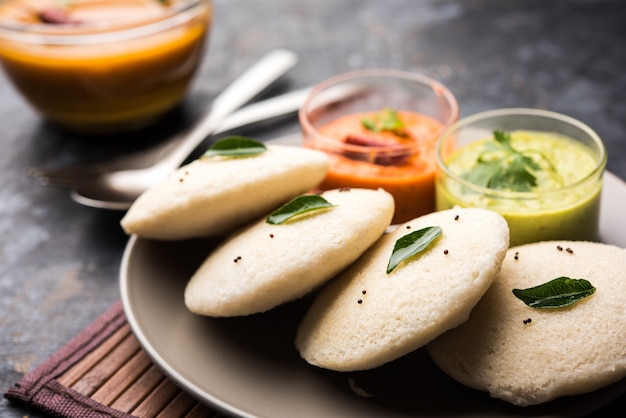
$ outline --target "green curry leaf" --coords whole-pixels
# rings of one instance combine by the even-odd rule
[[[569,306],[594,293],[596,289],[590,282],[584,279],[573,279],[566,277],[559,277],[542,284],[531,288],[523,289],[513,289],[513,294],[527,305],[533,308],[557,308]]]
[[[317,195],[303,195],[293,199],[269,215],[265,222],[272,224],[281,224],[294,217],[311,211],[329,208],[335,206],[321,196]]]
[[[258,155],[266,151],[267,149],[266,145],[251,138],[240,136],[229,136],[215,142],[203,155],[203,157],[211,157],[215,156],[230,157],[248,157]]]
[[[403,236],[397,240],[395,244],[387,266],[387,274],[391,273],[401,262],[413,256],[423,252],[443,233],[439,226],[431,226],[415,231]]]

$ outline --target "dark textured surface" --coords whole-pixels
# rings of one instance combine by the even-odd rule
[[[118,225],[120,215],[79,206],[63,191],[44,188],[24,175],[23,168],[32,165],[55,166],[98,159],[147,145],[190,123],[222,87],[267,51],[282,46],[298,53],[301,61],[278,88],[283,90],[311,85],[337,73],[360,68],[398,68],[423,73],[444,82],[458,98],[463,115],[500,107],[537,107],[568,114],[592,126],[605,141],[609,154],[608,170],[626,180],[626,2],[615,0],[462,0],[392,0],[385,2],[370,0],[269,0],[216,0],[216,22],[211,37],[210,48],[199,75],[185,103],[156,128],[114,138],[90,138],[67,134],[40,120],[0,74],[0,321],[0,387],[3,391],[69,340],[119,298],[117,276],[126,238]],[[299,131],[295,118],[277,126],[247,133],[262,139]],[[39,416],[1,400],[0,417]]]

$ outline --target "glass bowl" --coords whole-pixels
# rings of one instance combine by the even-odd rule
[[[303,146],[325,151],[331,160],[327,177],[319,186],[320,190],[348,187],[361,188],[383,188],[393,195],[396,207],[393,223],[401,223],[434,210],[435,144],[442,131],[458,119],[459,111],[458,103],[452,93],[441,83],[422,75],[398,70],[374,69],[355,71],[339,75],[322,82],[314,88],[299,111],[299,119],[303,136]]]
[[[206,41],[212,22],[212,0],[84,0],[69,2],[61,2],[54,0],[0,0],[0,62],[6,74],[23,97],[43,116],[67,129],[85,133],[107,133],[134,129],[148,124],[181,101],[204,55]]]
[[[443,210],[456,206],[486,208],[502,214],[509,224],[511,246],[540,241],[555,240],[598,240],[600,200],[607,155],[603,142],[591,128],[576,119],[558,113],[537,109],[512,108],[487,111],[464,118],[447,130],[438,142],[436,152],[438,168],[436,183],[436,209]],[[511,153],[503,140],[495,142],[496,134],[501,139],[510,139],[509,145],[515,152]]]

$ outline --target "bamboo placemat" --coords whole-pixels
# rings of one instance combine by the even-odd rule
[[[131,331],[124,315],[121,303],[117,302],[42,364],[24,376],[4,394],[7,399],[30,406],[55,416],[75,418],[116,417],[124,418],[131,417],[147,418],[158,417],[204,417],[219,418],[223,416],[191,397],[179,388],[154,365]]]

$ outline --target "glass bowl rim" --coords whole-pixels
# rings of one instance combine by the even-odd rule
[[[169,8],[167,13],[155,20],[141,21],[127,26],[115,27],[100,27],[96,26],[77,28],[81,31],[67,31],[73,28],[69,25],[57,25],[58,29],[53,27],[56,25],[37,24],[9,24],[0,22],[0,41],[5,40],[36,45],[69,46],[104,44],[139,38],[152,35],[182,25],[197,16],[198,10],[206,4],[211,5],[213,0],[185,0],[174,8]]]
[[[329,149],[354,154],[369,155],[381,153],[388,155],[406,155],[415,152],[418,148],[416,144],[408,144],[404,146],[382,147],[347,144],[323,135],[312,125],[306,114],[307,107],[317,96],[321,92],[327,89],[353,80],[382,78],[420,83],[426,87],[430,87],[435,94],[444,98],[450,107],[451,114],[447,121],[442,123],[443,127],[442,132],[457,120],[460,114],[458,101],[449,88],[435,79],[419,73],[409,71],[393,69],[375,69],[355,70],[339,74],[331,77],[314,86],[305,99],[298,112],[298,118],[303,132],[316,135],[316,140],[323,144],[325,149]]]
[[[593,129],[581,121],[570,116],[557,112],[535,108],[503,108],[484,111],[464,117],[443,131],[436,145],[435,154],[437,166],[447,177],[478,194],[484,195],[489,198],[504,200],[538,200],[548,196],[566,193],[596,179],[600,180],[605,169],[608,160],[606,148],[603,141]],[[598,149],[598,160],[593,170],[584,177],[574,183],[558,189],[541,191],[521,192],[496,190],[481,186],[464,179],[452,171],[442,159],[441,152],[442,145],[447,137],[455,131],[474,122],[504,116],[529,116],[557,120],[571,125],[579,129],[590,137]]]

